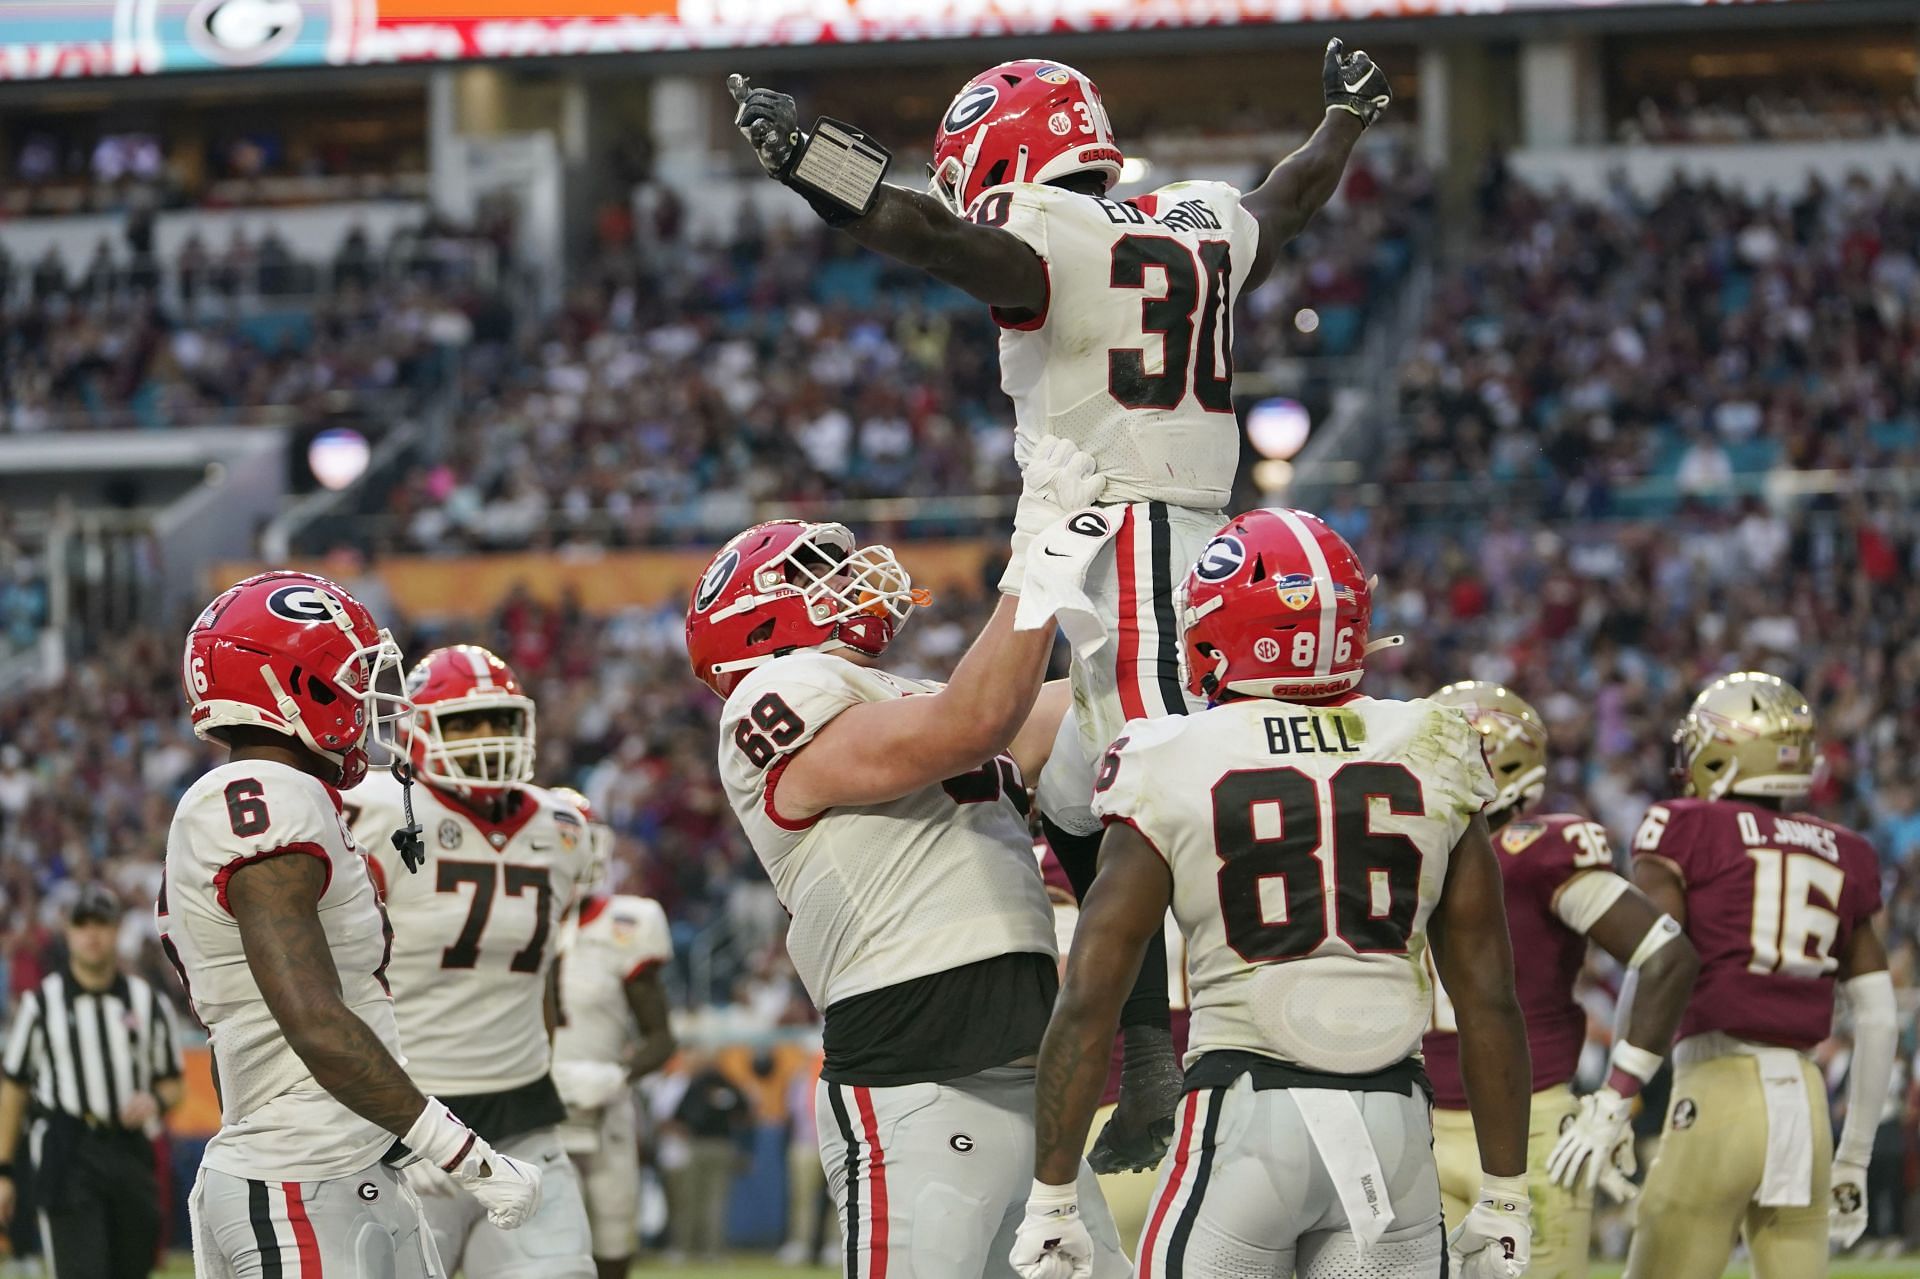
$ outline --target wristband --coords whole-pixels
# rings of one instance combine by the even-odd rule
[[[1505,1177],[1488,1174],[1483,1171],[1479,1200],[1490,1204],[1501,1211],[1523,1213],[1531,1207],[1526,1174]]]
[[[1029,1211],[1036,1211],[1044,1215],[1074,1215],[1078,1213],[1077,1182],[1072,1182],[1056,1185],[1035,1179],[1030,1190],[1028,1205]]]
[[[786,184],[803,196],[828,225],[839,227],[865,216],[871,210],[876,193],[890,165],[891,153],[856,127],[822,115],[783,177]]]
[[[1611,1071],[1606,1085],[1624,1098],[1635,1096],[1658,1071],[1663,1060],[1661,1055],[1635,1046],[1623,1038],[1614,1043],[1610,1056]]]
[[[428,1097],[424,1108],[402,1139],[413,1154],[450,1173],[458,1167],[477,1141],[476,1135],[435,1098]]]

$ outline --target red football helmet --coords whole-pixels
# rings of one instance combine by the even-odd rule
[[[433,650],[409,671],[406,685],[415,709],[409,728],[409,752],[415,775],[434,785],[473,795],[498,793],[514,784],[532,781],[536,760],[535,709],[511,668],[500,658],[481,646],[460,644]],[[448,719],[461,716],[486,717],[490,731],[484,736],[447,737]]]
[[[259,727],[293,737],[334,766],[337,775],[326,779],[343,790],[355,786],[366,774],[368,739],[397,754],[399,727],[412,710],[401,684],[402,656],[388,632],[378,626],[367,609],[334,582],[310,574],[284,571],[255,575],[227,589],[204,609],[189,631],[183,655],[183,682],[195,734],[204,739],[225,741],[224,729],[244,726]]]
[[[849,650],[876,658],[886,649],[914,606],[930,603],[931,594],[915,587],[889,547],[858,545],[845,525],[782,520],[755,525],[728,542],[709,564],[694,591],[687,614],[686,639],[695,675],[725,698],[747,671],[788,652]]]
[[[1206,546],[1182,586],[1183,660],[1187,687],[1197,695],[1218,701],[1225,692],[1302,701],[1329,698],[1349,692],[1362,679],[1364,657],[1374,649],[1399,643],[1398,637],[1369,643],[1372,583],[1349,544],[1315,515],[1292,509],[1256,509],[1231,520]]]
[[[995,66],[968,82],[948,107],[934,140],[930,190],[955,213],[964,216],[984,190],[1006,183],[1051,181],[1073,173],[1096,172],[1105,176],[1105,191],[1118,182],[1124,158],[1116,143],[1097,87],[1083,73],[1058,62],[1020,59]]]

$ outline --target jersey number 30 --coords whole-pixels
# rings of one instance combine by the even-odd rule
[[[1384,800],[1388,814],[1417,817],[1425,812],[1419,779],[1400,764],[1353,763],[1340,768],[1329,781],[1319,781],[1292,767],[1230,772],[1212,791],[1216,850],[1224,862],[1218,873],[1218,888],[1229,944],[1247,962],[1276,962],[1306,957],[1322,945],[1333,931],[1357,953],[1405,954],[1418,908],[1422,852],[1408,835],[1371,830],[1373,800]],[[1322,786],[1330,792],[1333,827],[1330,840],[1322,822]],[[1322,868],[1331,863],[1335,900],[1328,902]]]
[[[1194,251],[1175,239],[1162,236],[1127,235],[1113,244],[1109,279],[1112,289],[1136,292],[1150,288],[1149,270],[1159,275],[1160,297],[1146,296],[1139,302],[1142,334],[1160,336],[1160,372],[1147,371],[1148,350],[1137,348],[1108,350],[1109,390],[1115,400],[1129,409],[1177,409],[1187,393],[1190,367],[1192,391],[1204,410],[1231,413],[1233,370],[1229,285],[1232,272],[1229,243],[1203,240]]]

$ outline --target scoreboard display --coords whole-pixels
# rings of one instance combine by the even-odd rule
[[[0,0],[0,80],[136,75],[237,68],[320,66],[834,43],[1466,15],[1665,4],[1712,4],[1724,0]]]

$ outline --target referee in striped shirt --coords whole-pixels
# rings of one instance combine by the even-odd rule
[[[169,1006],[145,980],[118,971],[115,954],[120,910],[115,897],[102,886],[88,885],[72,906],[65,932],[69,963],[21,995],[6,1042],[0,1090],[0,1224],[10,1223],[16,1203],[14,1157],[25,1120],[34,1169],[33,1187],[43,1248],[55,1279],[138,1279],[149,1274],[156,1258],[161,1225],[153,1141],[162,1111],[177,1103],[182,1092],[180,1052]]]

